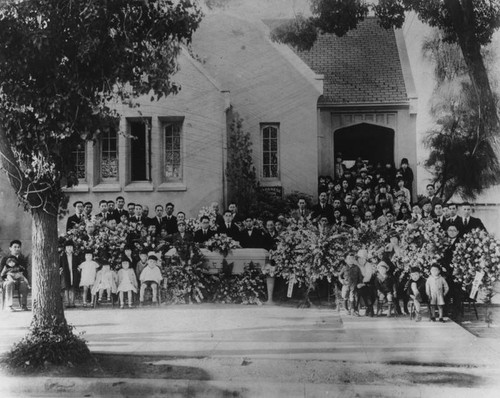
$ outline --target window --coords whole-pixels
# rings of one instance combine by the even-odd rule
[[[112,130],[108,130],[103,133],[101,138],[100,159],[100,177],[103,182],[114,181],[118,181],[118,139],[116,131]]]
[[[73,170],[77,179],[81,182],[86,181],[86,144],[83,140],[72,150],[71,155],[72,163],[74,166]]]
[[[163,174],[166,181],[178,181],[182,180],[182,144],[181,140],[182,136],[182,122],[178,121],[164,123],[164,167]]]
[[[279,179],[279,152],[278,150],[279,124],[266,124],[261,126],[263,151],[262,154],[262,176],[266,179]]]
[[[142,121],[129,121],[129,132],[131,137],[130,142],[130,177],[131,181],[150,181],[151,171],[151,133],[150,124],[146,121],[140,120]]]

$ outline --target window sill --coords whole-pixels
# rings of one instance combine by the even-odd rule
[[[80,183],[79,185],[73,186],[69,188],[67,187],[63,187],[62,190],[63,192],[68,193],[74,193],[89,192],[90,189],[87,183]]]
[[[125,192],[151,192],[155,189],[154,188],[151,182],[143,181],[145,182],[132,182],[125,186],[124,189]]]
[[[264,179],[266,180],[261,180],[259,183],[261,187],[281,187],[282,185],[281,181],[278,179]]]
[[[121,188],[120,184],[116,182],[117,183],[101,183],[93,187],[92,190],[94,192],[120,192]]]
[[[161,192],[170,191],[185,191],[187,190],[187,186],[183,183],[179,182],[172,182],[170,183],[163,183],[159,185],[157,190]]]

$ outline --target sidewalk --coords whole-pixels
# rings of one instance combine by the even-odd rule
[[[499,366],[500,341],[479,339],[451,321],[444,324],[425,321],[418,323],[412,322],[407,317],[391,318],[359,318],[342,315],[331,309],[300,309],[282,306],[266,306],[216,305],[204,304],[136,309],[79,309],[66,311],[66,317],[69,323],[75,326],[77,332],[85,332],[84,336],[93,352],[166,355],[171,356],[205,356],[216,357],[247,356],[258,358],[314,359],[333,361],[356,361],[367,362],[437,364],[467,366]],[[12,344],[23,336],[30,321],[31,313],[13,313],[3,312],[0,328],[0,352],[6,352]]]
[[[378,371],[389,365],[402,377],[410,366],[420,367],[414,378],[420,387],[404,382],[408,396],[435,396],[431,387],[425,387],[425,375],[449,367],[454,368],[443,372],[442,380],[451,376],[465,379],[470,375],[470,383],[465,385],[483,388],[481,396],[488,396],[491,387],[500,385],[500,340],[479,339],[451,321],[444,324],[425,321],[415,323],[406,318],[356,318],[347,316],[330,309],[300,309],[284,306],[252,306],[203,304],[136,309],[78,309],[65,312],[67,320],[76,327],[76,332],[85,331],[84,336],[93,352],[159,356],[159,360],[169,359],[173,364],[185,364],[205,369],[211,380],[205,381],[159,380],[119,379],[127,386],[140,388],[141,383],[156,385],[157,389],[172,392],[177,388],[184,392],[206,388],[208,393],[194,396],[218,396],[222,384],[240,396],[283,396],[258,394],[263,384],[270,383],[266,391],[279,388],[296,392],[285,396],[334,396],[325,393],[345,389],[341,396],[365,395],[361,384],[349,386],[328,384],[323,381],[339,382],[339,376],[333,377],[328,373],[342,371],[342,367],[360,368],[359,375]],[[23,336],[30,321],[30,313],[6,313],[1,313],[0,336],[0,352],[4,352]],[[92,384],[113,385],[109,379],[78,379],[74,387],[79,393]],[[63,379],[58,381],[37,380],[44,385],[56,385],[70,381]],[[451,396],[458,397],[451,385],[447,384]],[[366,383],[376,383],[376,379],[367,377]],[[294,372],[305,377],[291,377]],[[252,366],[242,367],[245,361]],[[303,382],[294,384],[291,380]],[[304,393],[309,387],[310,393]]]

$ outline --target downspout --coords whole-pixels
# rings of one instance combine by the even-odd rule
[[[230,128],[232,121],[232,109],[230,99],[230,90],[221,90],[224,97],[224,106],[225,128],[221,129],[222,157],[222,208],[224,212],[227,207],[228,198],[227,179],[227,175],[226,170],[227,166],[228,136]]]

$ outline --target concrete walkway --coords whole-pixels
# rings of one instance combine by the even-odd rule
[[[149,307],[138,309],[76,309],[65,312],[68,322],[75,326],[77,332],[85,332],[84,336],[93,352],[156,355],[186,361],[190,358],[207,358],[213,361],[240,364],[242,359],[273,369],[271,363],[286,368],[290,363],[325,362],[332,367],[343,363],[372,364],[395,364],[401,366],[455,367],[477,375],[488,374],[488,390],[494,385],[500,386],[500,340],[477,338],[453,322],[435,323],[424,320],[417,324],[406,317],[394,318],[357,318],[338,313],[330,309],[300,309],[284,306],[202,305]],[[5,312],[1,314],[0,335],[0,352],[4,352],[24,335],[30,321],[30,313],[17,312],[13,313]],[[298,394],[286,394],[286,396],[337,396],[324,395],[325,391],[344,391],[346,396],[354,396],[363,390],[363,386],[342,387],[305,383]],[[407,396],[435,396],[432,389],[426,392],[419,387],[412,393],[408,385]],[[177,380],[154,381],[164,390],[166,384],[182,389]],[[258,393],[260,386],[246,391],[242,396],[267,396]],[[238,391],[250,381],[241,380],[239,384],[233,382],[231,391]],[[213,385],[207,382],[200,384],[203,388],[215,388],[221,380],[212,380]],[[279,383],[274,388],[297,391],[296,387]],[[102,386],[104,381],[88,379],[84,383],[96,383]],[[193,389],[192,379],[182,388]],[[452,390],[450,396],[462,396]],[[482,391],[483,397],[493,390]],[[392,393],[378,396],[399,396]],[[134,380],[135,386],[144,381]],[[308,387],[312,393],[304,394]],[[79,386],[83,382],[79,380],[75,385]]]
[[[412,322],[407,317],[389,318],[350,317],[329,309],[302,309],[280,306],[265,306],[213,305],[199,305],[133,309],[78,309],[66,311],[66,317],[69,323],[75,326],[77,332],[85,332],[84,337],[89,343],[92,351],[97,352],[183,356],[237,357],[304,359],[393,363],[408,363],[500,367],[500,340],[477,338],[453,322],[439,323],[430,322],[424,319],[421,323]],[[23,336],[30,321],[30,313],[17,312],[13,313],[3,312],[0,327],[0,352],[5,352],[12,344]]]

